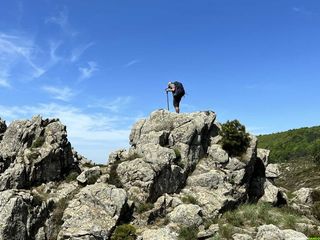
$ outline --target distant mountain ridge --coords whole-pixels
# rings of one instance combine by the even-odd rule
[[[316,157],[319,157],[320,149],[320,126],[315,126],[313,127],[305,127],[297,129],[294,129],[282,132],[258,136],[258,147],[267,149],[271,150],[269,160],[274,163],[278,163],[291,161],[299,158],[303,158],[309,160],[315,160]]]

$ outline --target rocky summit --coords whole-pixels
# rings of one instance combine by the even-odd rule
[[[66,128],[58,119],[43,119],[39,116],[23,121],[14,121],[8,126],[0,118],[0,240],[33,240],[70,239],[74,240],[131,239],[150,240],[193,239],[307,239],[303,227],[317,227],[317,221],[307,217],[299,224],[301,232],[296,228],[292,229],[261,222],[255,228],[242,225],[225,234],[226,224],[218,221],[226,214],[234,211],[246,204],[254,205],[268,204],[275,208],[292,204],[298,210],[302,206],[310,213],[308,206],[312,201],[312,197],[304,196],[310,190],[304,189],[295,193],[294,201],[289,200],[284,190],[274,186],[274,180],[281,174],[276,164],[268,164],[269,150],[257,149],[257,138],[251,134],[249,148],[240,156],[230,156],[221,145],[221,126],[216,120],[216,113],[209,111],[181,114],[172,113],[164,110],[159,110],[152,113],[147,119],[143,119],[134,124],[129,137],[130,148],[116,151],[110,154],[106,165],[96,165],[75,151],[68,140]]]

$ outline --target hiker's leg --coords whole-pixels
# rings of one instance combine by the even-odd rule
[[[173,105],[175,109],[176,113],[179,113],[179,97],[175,96],[173,96]]]
[[[180,113],[180,103],[182,96],[175,96],[175,105],[174,105],[176,113]]]

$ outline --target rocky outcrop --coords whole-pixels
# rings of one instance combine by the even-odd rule
[[[82,184],[94,184],[100,176],[101,174],[101,170],[99,166],[97,166],[85,170],[77,177],[77,181]]]
[[[186,226],[199,226],[203,223],[202,216],[202,212],[201,208],[197,205],[193,204],[181,204],[175,208],[174,209],[168,216],[169,216],[171,222],[181,224],[179,225]]]
[[[270,150],[258,148],[257,151],[257,156],[264,164],[266,167],[269,163],[269,160]]]
[[[12,122],[7,129],[4,122],[0,120],[0,239],[38,240],[51,239],[67,240],[110,239],[117,231],[119,225],[126,223],[132,224],[137,230],[136,234],[140,240],[167,239],[179,239],[180,230],[188,231],[197,229],[197,239],[208,239],[219,237],[221,232],[218,228],[227,229],[227,224],[217,224],[217,220],[227,211],[235,209],[242,203],[265,201],[277,206],[285,197],[280,189],[274,186],[274,179],[280,175],[277,167],[268,163],[269,150],[257,149],[257,137],[250,135],[250,145],[246,152],[240,156],[231,156],[221,147],[220,124],[215,122],[216,114],[210,111],[182,114],[171,113],[164,110],[159,110],[152,113],[149,118],[138,121],[134,126],[129,137],[131,146],[129,149],[122,149],[110,154],[107,166],[97,166],[74,150],[67,139],[66,128],[56,119],[43,119],[39,116],[29,120]],[[292,230],[281,230],[277,227],[268,225],[255,229],[245,230],[238,228],[232,234],[233,239],[268,239],[271,235],[277,239],[289,239],[295,235],[304,239],[301,234]],[[296,204],[311,204],[309,197],[303,197],[304,191],[296,194]],[[301,228],[315,223],[311,221],[306,223]]]
[[[218,126],[214,123],[216,115],[212,112],[203,112],[188,114],[177,114],[162,110],[152,112],[150,118],[138,121],[134,126],[130,135],[130,141],[131,147],[127,154],[127,158],[123,158],[124,154],[113,154],[112,162],[116,161],[118,165],[116,171],[120,181],[124,187],[132,197],[141,201],[149,201],[153,202],[164,193],[174,193],[179,192],[184,185],[189,172],[193,170],[200,158],[205,155],[208,147],[210,137],[215,137],[218,133]]]
[[[8,190],[0,192],[0,239],[19,239],[17,240],[31,239],[34,237],[38,230],[41,225],[48,216],[49,212],[52,207],[52,201],[47,203],[43,202],[44,203],[39,202],[29,191]]]
[[[307,237],[302,233],[292,230],[281,230],[277,227],[271,224],[269,225],[264,225],[259,227],[257,235],[255,239],[258,240],[307,240]]]
[[[278,178],[280,176],[280,172],[278,164],[268,164],[266,168],[266,178],[272,178],[270,179]]]
[[[80,191],[68,205],[64,212],[62,220],[64,221],[59,234],[58,239],[108,239],[110,236],[116,225],[130,210],[127,201],[127,195],[125,191],[103,183],[98,183],[93,185],[89,185],[80,190]]]
[[[51,120],[47,119],[43,120],[39,115],[29,120],[12,122],[4,133],[2,141],[0,143],[0,190],[16,188],[28,188],[34,185],[54,180],[60,180],[73,166],[74,161],[72,156],[71,145],[67,139],[66,128],[56,119]]]
[[[5,124],[5,120],[4,122],[0,117],[0,143],[2,139],[5,131],[6,131],[7,127],[6,122]]]
[[[151,229],[144,231],[140,240],[176,240],[178,236],[176,233],[172,232],[171,232],[169,228],[160,228],[156,229]]]

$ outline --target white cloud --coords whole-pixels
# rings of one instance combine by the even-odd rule
[[[89,62],[88,63],[88,67],[79,67],[80,75],[80,80],[91,78],[93,73],[98,70],[97,65],[95,62],[91,61]]]
[[[89,105],[88,107],[93,108],[100,108],[108,110],[116,113],[123,109],[124,108],[129,104],[132,102],[133,98],[131,96],[127,96],[125,97],[118,97],[115,99],[111,101],[108,101],[104,99],[102,99],[94,101],[94,103]]]
[[[44,74],[45,70],[41,67],[35,63],[36,53],[38,49],[32,41],[28,38],[22,35],[11,35],[0,32],[0,59],[1,73],[0,77],[1,79],[2,85],[8,85],[10,80],[9,77],[10,77],[17,73],[12,70],[14,67],[18,67],[25,78],[30,79],[37,78]]]
[[[63,32],[73,37],[77,35],[77,32],[72,29],[69,23],[68,9],[65,7],[57,13],[57,15],[46,18],[45,22],[55,24],[59,26]]]
[[[107,155],[110,151],[121,148],[128,148],[130,129],[136,118],[123,118],[122,116],[110,115],[92,112],[88,113],[81,109],[71,106],[52,103],[49,104],[39,104],[36,106],[6,106],[0,105],[1,117],[8,122],[18,119],[29,119],[34,115],[40,114],[45,118],[59,118],[63,124],[67,125],[68,137],[73,147],[86,157],[100,163],[106,162]],[[120,122],[122,126],[119,125]]]
[[[51,86],[44,86],[43,89],[44,90],[49,93],[53,95],[53,98],[64,101],[68,101],[77,94],[74,91],[68,87],[62,87],[62,88]]]
[[[56,52],[59,47],[61,46],[62,42],[63,41],[51,41],[49,42],[50,48],[50,65],[52,65],[60,61],[62,58],[58,56]]]
[[[127,68],[140,62],[140,60],[136,59],[133,60],[124,65],[124,67],[126,67]]]
[[[310,15],[313,13],[311,11],[304,9],[306,8],[300,7],[295,7],[297,6],[293,7],[292,8],[292,9],[294,12],[306,15]]]
[[[9,74],[4,70],[0,70],[0,87],[6,87],[6,88],[10,87],[9,80],[8,82]]]
[[[89,43],[85,45],[80,46],[74,49],[73,50],[71,54],[70,61],[72,62],[76,62],[81,56],[85,51],[93,45],[95,44],[92,42]]]

